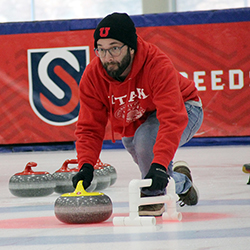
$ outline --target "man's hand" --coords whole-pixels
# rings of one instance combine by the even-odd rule
[[[80,170],[77,174],[73,176],[72,180],[74,188],[76,188],[78,182],[81,180],[83,181],[83,186],[85,190],[90,186],[91,182],[93,179],[94,168],[91,164],[85,163],[84,163]]]
[[[156,190],[163,190],[167,185],[169,181],[170,176],[167,173],[167,171],[165,167],[161,165],[156,163],[152,163],[152,164],[149,171],[145,177],[144,179],[152,179],[152,183],[150,187],[144,188],[151,191]]]

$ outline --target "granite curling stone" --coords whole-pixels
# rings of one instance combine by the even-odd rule
[[[55,184],[54,180],[51,174],[47,172],[36,172],[32,170],[32,167],[36,167],[38,163],[32,162],[28,162],[23,172],[17,173],[10,178],[9,183],[9,189],[12,194],[19,197],[37,197],[46,196],[51,194],[54,192]]]
[[[55,188],[55,192],[61,194],[72,192],[75,190],[73,186],[72,179],[74,175],[78,172],[79,172],[78,167],[76,168],[69,168],[68,165],[71,164],[78,164],[78,160],[76,159],[67,159],[63,164],[61,168],[54,173],[52,175],[55,181],[56,186]],[[89,192],[90,192],[94,191],[97,185],[97,181],[95,180],[94,179],[91,183],[91,185],[85,190]]]
[[[57,198],[54,205],[54,210],[56,218],[62,222],[69,224],[84,224],[99,223],[104,221],[108,219],[112,214],[112,202],[110,198],[106,195],[102,193],[96,192],[91,192],[89,193],[84,190],[82,183],[82,181],[79,181],[75,190],[73,193],[68,193],[64,194]]]
[[[104,167],[97,164],[94,167],[94,176],[93,181],[96,181],[97,183],[97,187],[96,185],[95,191],[98,191],[103,190],[110,186],[111,181],[111,177],[108,170],[104,168]]]
[[[117,173],[115,168],[111,165],[108,165],[104,166],[104,170],[106,168],[110,174],[111,179],[110,186],[114,185],[117,179]]]
[[[52,175],[55,181],[55,192],[61,194],[71,192],[75,191],[72,183],[72,178],[78,171],[78,169],[76,168],[69,168],[68,165],[71,164],[76,164],[78,163],[77,159],[69,159],[65,161],[59,170],[58,170],[54,173]]]
[[[110,175],[111,178],[110,185],[111,186],[116,182],[117,178],[117,173],[115,168],[109,164],[101,162],[100,158],[99,160],[98,158],[97,164],[98,164],[108,171]]]
[[[93,178],[93,181],[92,179],[90,186],[85,190],[88,192],[94,192],[92,191],[96,190],[97,184],[97,179]]]

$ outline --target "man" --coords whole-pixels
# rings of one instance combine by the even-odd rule
[[[176,192],[183,204],[194,205],[198,203],[198,194],[192,183],[192,178],[188,166],[184,161],[173,167],[172,161],[178,147],[190,140],[200,127],[203,117],[202,107],[194,82],[185,78],[177,72],[169,58],[155,46],[145,41],[136,34],[136,30],[133,22],[126,13],[114,13],[105,17],[98,25],[94,33],[94,44],[97,57],[93,59],[84,71],[80,84],[80,103],[81,107],[76,130],[76,146],[80,171],[73,178],[74,187],[79,180],[83,180],[84,189],[89,186],[93,178],[94,166],[99,156],[101,149],[105,132],[105,127],[109,118],[111,123],[112,133],[117,132],[121,134],[123,144],[138,165],[141,172],[142,178],[152,178],[152,185],[148,188],[142,188],[142,196],[149,196],[164,195],[170,176],[174,178],[176,185]],[[164,211],[164,204],[155,204],[151,205],[140,206],[139,215],[149,215],[160,216]]]

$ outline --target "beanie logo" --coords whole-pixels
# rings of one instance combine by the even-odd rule
[[[110,27],[104,27],[100,28],[100,37],[107,37],[109,33]]]

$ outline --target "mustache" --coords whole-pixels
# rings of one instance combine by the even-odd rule
[[[108,66],[111,65],[119,65],[119,63],[117,62],[107,62],[103,64],[106,68]]]

